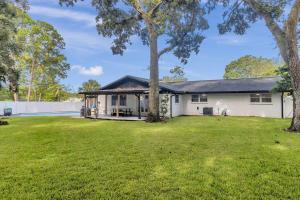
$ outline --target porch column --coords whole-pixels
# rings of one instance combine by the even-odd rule
[[[86,94],[84,94],[84,107],[85,105],[84,112],[84,116],[86,119],[87,115],[87,104],[86,100],[87,102]]]
[[[119,110],[120,100],[120,96],[118,93],[117,97],[116,110],[116,116],[119,117]]]
[[[107,109],[107,101],[108,97],[107,99],[107,94],[105,94],[105,114],[106,116],[108,112]]]
[[[98,106],[98,99],[99,101],[98,96],[100,95],[97,95],[96,100],[96,118],[98,118],[99,109]]]
[[[137,95],[138,99],[138,118],[141,119],[141,105],[140,98],[140,94]]]

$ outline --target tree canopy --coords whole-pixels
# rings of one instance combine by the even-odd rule
[[[69,65],[66,61],[66,57],[61,53],[65,46],[64,40],[53,26],[45,22],[33,20],[26,12],[29,7],[27,0],[4,0],[0,2],[0,85],[5,82],[5,91],[8,89],[13,94],[14,100],[18,100],[18,96],[21,88],[21,94],[25,90],[31,91],[27,95],[29,100],[31,96],[33,96],[35,100],[56,100],[63,91],[67,93],[68,89],[64,86],[58,83],[60,79],[66,78]],[[34,95],[32,95],[31,88],[34,92]]]
[[[101,86],[99,82],[96,80],[89,80],[87,81],[81,84],[83,85],[79,88],[79,92],[84,92],[91,91],[100,90]]]
[[[62,53],[62,50],[66,47],[62,37],[54,27],[46,22],[33,20],[26,14],[22,12],[22,24],[17,33],[17,41],[19,45],[23,50],[21,54],[17,57],[19,67],[22,71],[23,80],[25,80],[24,84],[28,85],[28,89],[27,100],[29,101],[33,96],[35,100],[41,99],[51,88],[50,86],[58,85],[59,78],[60,79],[66,78],[67,72],[71,66],[67,63],[66,58]]]
[[[204,17],[205,11],[200,5],[198,0],[182,0],[178,1],[160,0],[123,0],[93,0],[92,5],[96,7],[98,14],[96,18],[97,22],[97,29],[100,35],[107,37],[113,37],[114,41],[111,49],[114,54],[122,54],[131,43],[132,36],[136,35],[140,37],[144,45],[150,45],[150,32],[154,34],[158,37],[164,35],[166,47],[159,52],[159,56],[170,51],[183,62],[186,63],[191,53],[194,52],[198,53],[200,45],[204,38],[201,33],[204,30],[208,28],[208,24]],[[60,0],[60,4],[73,5],[78,1],[76,0]]]
[[[248,78],[255,78],[260,77],[273,76],[277,75],[276,70],[278,69],[278,65],[271,59],[264,58],[260,57],[256,57],[249,55],[247,55],[233,61],[225,67],[224,79]]]
[[[164,82],[180,82],[185,81],[188,79],[184,77],[186,76],[185,75],[184,68],[179,66],[176,66],[171,69],[170,68],[170,72],[171,76],[164,76],[161,81]]]
[[[16,29],[16,12],[17,12],[15,7],[7,1],[0,1],[0,85],[7,80],[7,75],[9,74],[10,66],[14,66],[14,57],[12,57],[18,53],[18,51],[17,45],[15,39],[15,38],[17,30]]]
[[[292,94],[293,90],[292,86],[291,77],[288,72],[288,70],[287,66],[281,66],[283,67],[279,67],[276,72],[278,76],[280,76],[282,78],[281,80],[277,82],[277,84],[274,88],[273,90],[277,92],[290,92],[288,93]]]

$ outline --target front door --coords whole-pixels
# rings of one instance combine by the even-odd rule
[[[148,114],[149,108],[149,99],[148,95],[144,95],[142,96],[141,97],[141,113],[144,117],[145,116]]]

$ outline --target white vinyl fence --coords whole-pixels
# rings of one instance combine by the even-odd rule
[[[12,108],[13,115],[14,114],[23,114],[42,113],[49,113],[70,112],[80,112],[80,110],[83,104],[83,102],[18,102],[4,101],[0,101],[0,115],[4,115],[4,108]]]
[[[284,117],[287,118],[292,118],[293,116],[293,100],[292,96],[288,96],[284,98]]]

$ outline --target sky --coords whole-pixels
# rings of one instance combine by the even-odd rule
[[[130,75],[148,78],[150,73],[147,69],[149,65],[149,48],[143,45],[137,36],[132,39],[132,45],[128,47],[123,55],[113,55],[110,48],[112,43],[112,39],[103,37],[98,34],[96,28],[96,9],[90,5],[90,0],[78,3],[75,7],[62,7],[58,4],[58,0],[29,0],[31,7],[28,13],[35,19],[45,21],[54,26],[64,38],[66,45],[64,52],[71,67],[67,78],[61,82],[76,92],[82,83],[90,79],[97,80],[101,85],[105,85],[125,75]],[[279,52],[272,36],[265,26],[264,22],[260,21],[251,26],[245,35],[239,36],[231,33],[223,35],[219,35],[216,26],[222,19],[222,14],[219,10],[206,17],[211,27],[203,33],[206,38],[201,45],[200,51],[197,55],[193,54],[186,65],[182,65],[178,59],[170,53],[161,57],[159,63],[160,77],[168,75],[171,68],[177,65],[183,66],[188,80],[199,80],[222,79],[226,65],[233,60],[245,55],[260,56],[277,60],[280,60]],[[158,45],[163,49],[163,40]]]

